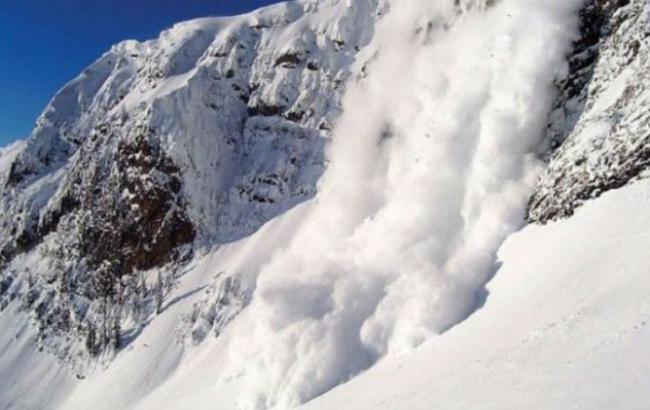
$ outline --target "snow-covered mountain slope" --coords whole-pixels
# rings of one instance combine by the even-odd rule
[[[356,53],[372,38],[374,24],[384,11],[381,2],[374,0],[349,3],[304,1],[284,3],[240,17],[202,19],[175,25],[158,39],[143,43],[128,41],[115,46],[56,95],[40,117],[33,134],[20,151],[5,155],[10,170],[2,172],[4,186],[0,203],[0,246],[5,274],[1,305],[7,305],[26,289],[29,276],[35,288],[24,307],[37,310],[36,320],[55,334],[41,334],[43,343],[67,359],[80,353],[76,346],[60,349],[59,339],[68,337],[73,327],[76,340],[85,338],[91,355],[99,355],[110,345],[110,327],[120,327],[112,316],[126,316],[119,305],[128,304],[137,327],[142,323],[157,291],[150,292],[157,282],[141,272],[190,258],[193,252],[246,237],[270,219],[314,195],[324,164],[324,146],[339,111],[345,83],[353,73]],[[50,272],[31,275],[22,273],[38,253]],[[164,286],[173,280],[170,274],[162,273]],[[70,298],[59,295],[74,287]],[[95,336],[97,326],[104,328]]]
[[[441,336],[432,339],[412,354],[387,359],[357,378],[306,405],[305,409],[524,409],[647,409],[650,387],[650,358],[647,353],[650,340],[650,288],[648,246],[650,235],[650,183],[645,180],[607,194],[578,210],[573,218],[544,226],[530,226],[509,238],[499,252],[500,269],[488,287],[489,295],[485,305],[464,323]]]
[[[434,404],[439,408],[515,409],[578,408],[605,409],[615,407],[642,409],[646,407],[650,368],[647,353],[650,317],[647,245],[650,223],[649,182],[641,181],[618,191],[614,191],[580,209],[573,218],[544,226],[531,226],[510,237],[499,252],[500,270],[488,287],[489,295],[485,305],[461,325],[427,342],[414,352],[384,359],[374,368],[306,405],[306,409],[361,408],[428,409]],[[73,395],[63,384],[62,370],[43,367],[43,358],[20,367],[32,370],[31,379],[36,386],[49,387],[58,395],[34,397],[23,386],[21,399],[13,408],[29,408],[25,403],[36,403],[34,408],[51,408],[51,397],[69,394],[68,402],[58,407],[67,409],[104,408],[174,409],[179,408],[235,408],[241,387],[241,377],[226,379],[219,376],[224,352],[215,342],[184,352],[169,336],[183,307],[179,303],[164,312],[110,368],[79,382]],[[295,224],[309,210],[300,208],[291,218],[281,217],[241,244],[230,245],[195,267],[183,287],[176,290],[172,298],[185,295],[188,303],[201,300],[203,292],[191,293],[209,282],[209,272],[214,264],[233,269],[244,260],[256,258],[262,263],[269,251],[268,244],[288,239]],[[156,389],[150,391],[161,378],[167,380]],[[171,364],[160,362],[163,357],[171,358]],[[23,335],[22,341],[29,343],[31,337]]]
[[[53,97],[29,140],[0,152],[0,379],[0,408],[30,409],[291,408],[428,408],[438,400],[441,408],[605,407],[621,395],[604,381],[609,372],[625,376],[628,407],[637,407],[648,383],[643,331],[624,333],[645,320],[643,234],[649,228],[645,207],[649,186],[642,181],[591,203],[572,218],[512,235],[528,221],[543,222],[570,215],[583,201],[643,175],[645,83],[614,79],[627,70],[643,73],[649,11],[644,1],[582,0],[297,0],[233,18],[207,18],[179,24],[147,43],[125,42],[116,46]],[[595,120],[631,125],[593,134]],[[570,381],[600,375],[586,390],[569,389]],[[589,157],[593,177],[585,178],[580,157]],[[621,83],[632,89],[622,101]],[[626,150],[607,148],[622,142]]]
[[[160,146],[184,175],[183,194],[189,205],[187,211],[203,237],[220,241],[236,239],[251,232],[271,217],[287,207],[313,195],[315,181],[322,171],[322,146],[339,108],[339,100],[357,50],[368,42],[375,19],[381,11],[376,1],[360,1],[349,7],[312,2],[286,3],[239,18],[205,19],[179,24],[162,34],[160,38],[143,44],[129,41],[117,45],[58,93],[46,109],[25,149],[13,165],[9,179],[10,186],[23,187],[36,185],[36,180],[63,168],[62,176],[42,194],[47,196],[16,230],[32,237],[29,246],[39,241],[43,228],[38,219],[78,182],[73,178],[77,167],[88,168],[83,157],[93,155],[92,162],[112,160],[115,148],[121,141],[131,143],[143,133]],[[34,195],[24,195],[17,202],[34,203]]]
[[[371,369],[305,405],[305,409],[450,409],[571,409],[646,408],[650,381],[650,361],[647,354],[650,318],[647,241],[650,230],[650,182],[642,181],[608,194],[580,209],[574,218],[544,226],[530,226],[509,238],[499,252],[500,269],[489,287],[485,305],[466,321],[441,336],[434,337],[411,353],[386,357]],[[220,368],[224,363],[223,344],[211,343],[174,355],[159,346],[176,346],[164,336],[173,328],[175,312],[167,311],[142,336],[128,354],[118,358],[111,368],[83,381],[62,409],[99,408],[173,409],[182,408],[236,408],[244,383],[244,376],[223,377]],[[292,236],[291,227],[310,210],[300,209],[292,217],[283,216],[260,231],[245,246],[231,245],[204,266],[216,263],[230,269],[257,250],[267,253],[266,244]],[[168,379],[169,364],[158,363],[164,350],[164,357],[177,357]],[[178,296],[202,285],[200,280],[178,291]],[[156,390],[148,391],[160,377],[167,378]],[[105,403],[97,408],[96,397],[105,398]],[[191,282],[202,276],[199,268]],[[189,297],[200,301],[201,294]]]

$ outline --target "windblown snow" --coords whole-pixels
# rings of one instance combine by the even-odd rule
[[[537,236],[558,245],[539,247],[548,253],[592,231],[611,201],[560,227],[534,227],[512,237],[524,225],[526,206],[545,165],[539,158],[556,92],[555,82],[568,74],[566,57],[578,35],[578,12],[583,0],[298,0],[240,17],[202,19],[175,26],[152,43],[123,42],[58,94],[30,141],[0,150],[0,182],[4,183],[13,161],[27,149],[27,168],[38,163],[42,145],[64,143],[48,136],[59,121],[82,134],[96,125],[88,112],[98,112],[114,120],[130,115],[122,124],[130,131],[143,123],[157,128],[163,147],[182,173],[189,218],[199,228],[192,261],[183,266],[158,315],[151,314],[144,325],[123,322],[132,339],[111,358],[74,371],[35,351],[26,313],[15,303],[0,314],[0,369],[0,378],[12,377],[12,383],[0,383],[0,408],[135,409],[218,408],[222,409],[353,408],[430,408],[430,400],[439,400],[440,408],[479,408],[491,380],[477,363],[482,360],[481,336],[490,335],[489,358],[500,375],[514,369],[498,350],[510,323],[522,339],[547,322],[522,323],[542,304],[542,297],[521,298],[501,280],[488,292],[487,283],[504,270],[515,283],[524,286],[512,271],[523,265],[519,250],[534,259]],[[488,408],[557,408],[556,396],[533,401],[513,400]],[[413,390],[431,367],[433,377],[456,376],[437,387],[436,396]],[[632,213],[647,183],[619,193],[624,211]],[[64,155],[48,184],[57,187],[81,149]],[[34,251],[13,261],[13,268],[38,270],[45,263]],[[376,397],[368,392],[389,383],[394,371],[405,379]],[[561,269],[544,290],[561,285],[571,273]],[[464,376],[478,395],[458,398]],[[512,350],[528,359],[542,348]],[[590,256],[580,253],[571,263],[576,270]],[[647,381],[633,384],[634,404]],[[536,281],[537,260],[523,278]],[[511,318],[501,323],[501,317],[512,303]],[[561,314],[571,315],[574,305],[566,303]],[[609,307],[588,299],[592,307],[605,310]],[[511,379],[496,376],[501,389]],[[163,268],[144,272],[149,280]],[[623,262],[617,252],[607,263]],[[408,358],[427,361],[414,366]],[[523,247],[512,245],[523,237]]]
[[[254,300],[235,327],[234,345],[252,380],[250,393],[244,396],[257,408],[294,406],[324,392],[371,365],[378,357],[412,348],[456,324],[475,309],[483,297],[483,286],[496,270],[495,254],[502,241],[522,224],[526,202],[541,168],[533,153],[540,140],[552,98],[552,82],[559,74],[574,31],[573,16],[578,3],[562,1],[503,1],[488,9],[482,2],[465,2],[460,15],[451,1],[426,2],[396,2],[379,27],[368,52],[373,54],[367,78],[349,88],[328,155],[330,164],[319,185],[319,191],[311,211],[288,246],[260,270]]]

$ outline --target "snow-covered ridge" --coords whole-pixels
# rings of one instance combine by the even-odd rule
[[[45,110],[25,150],[13,167],[11,180],[14,185],[31,183],[40,176],[63,166],[74,166],[75,160],[72,156],[102,126],[126,136],[143,123],[156,130],[164,149],[181,169],[187,182],[183,189],[191,205],[189,212],[208,238],[236,239],[241,236],[240,230],[249,233],[281,209],[313,195],[314,181],[322,171],[322,144],[339,110],[338,102],[357,50],[364,46],[372,32],[373,21],[381,11],[376,1],[359,1],[347,7],[341,2],[318,4],[311,2],[288,2],[238,18],[201,19],[179,24],[164,32],[159,39],[140,44],[131,40],[117,45],[60,91]],[[250,191],[251,183],[256,178],[269,181]],[[260,200],[274,205],[259,205]]]
[[[105,354],[110,344],[120,345],[115,335],[138,331],[155,301],[159,281],[169,285],[180,268],[176,263],[220,245],[247,237],[272,218],[313,196],[325,163],[324,146],[341,111],[341,99],[347,83],[362,67],[356,56],[373,37],[374,24],[388,9],[382,0],[313,2],[309,1],[286,2],[238,17],[199,19],[174,25],[157,39],[145,42],[125,41],[113,47],[56,94],[39,119],[30,139],[2,157],[2,196],[0,200],[0,248],[3,273],[0,305],[4,308],[29,292],[24,309],[34,310],[40,345],[65,360],[83,364],[79,357]],[[162,281],[142,272],[166,266]],[[241,295],[246,301],[252,289],[249,283]],[[60,294],[71,290],[71,298]]]

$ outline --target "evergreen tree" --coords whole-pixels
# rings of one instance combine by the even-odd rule
[[[160,314],[162,311],[163,298],[164,294],[163,289],[163,282],[162,277],[160,272],[158,272],[156,285],[155,289],[156,305],[156,314]]]
[[[34,288],[35,282],[35,278],[34,276],[29,269],[26,269],[27,279],[28,290],[32,290]]]
[[[112,266],[110,262],[105,261],[99,268],[95,273],[93,278],[94,282],[95,291],[98,298],[109,299],[113,297],[115,290],[115,278],[112,271]]]
[[[86,348],[90,355],[95,356],[97,355],[97,342],[96,329],[93,323],[89,321],[87,328],[87,332],[85,344]]]
[[[114,300],[111,300],[113,306],[111,320],[110,342],[114,352],[120,349],[122,342],[121,321],[123,304],[124,302],[124,287],[119,279],[116,284],[115,295]]]
[[[146,295],[146,287],[145,287],[142,274],[138,274],[138,277],[132,281],[132,291],[130,295],[130,301],[131,315],[135,323],[139,324],[141,319],[142,313],[142,306],[144,302]]]
[[[23,294],[22,308],[27,309],[31,308],[36,301],[39,295],[38,290],[36,286],[36,280],[33,274],[27,268],[26,272],[27,278],[27,291]]]
[[[101,328],[99,344],[99,349],[102,350],[108,345],[110,344],[112,327],[112,320],[110,320],[109,311],[109,305],[108,298],[104,297],[101,302],[102,308],[101,324]]]
[[[118,315],[114,315],[111,332],[111,346],[115,352],[120,349],[122,341],[122,337],[120,319]]]
[[[139,286],[141,299],[140,300],[142,303],[147,298],[149,291],[147,287],[146,281],[144,277],[144,275],[140,274],[139,278],[140,282]]]
[[[59,321],[60,326],[60,330],[64,332],[68,332],[71,328],[71,317],[69,307],[66,305],[62,305],[64,306],[61,306]]]
[[[61,300],[65,301],[69,301],[70,297],[70,276],[69,272],[66,268],[64,262],[60,261],[55,262],[55,267],[59,281],[59,293]]]
[[[37,342],[42,342],[44,341],[46,337],[47,327],[45,320],[39,319],[38,322],[37,338]]]

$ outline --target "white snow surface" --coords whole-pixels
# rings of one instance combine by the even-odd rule
[[[647,353],[650,340],[650,287],[648,249],[650,234],[650,183],[646,180],[606,194],[578,211],[574,218],[542,226],[530,226],[508,238],[499,251],[500,270],[488,287],[489,295],[485,305],[467,320],[443,335],[431,339],[411,354],[388,358],[357,378],[306,405],[304,409],[532,409],[647,409],[650,389],[650,358]]]
[[[0,147],[0,183],[4,184],[9,174],[11,167],[11,165],[17,156],[25,146],[25,141],[19,140],[4,147]]]
[[[355,409],[364,408],[405,410],[437,408],[446,409],[570,409],[646,408],[650,381],[650,360],[646,352],[650,337],[650,284],[647,245],[650,234],[650,181],[645,180],[608,193],[579,209],[574,217],[544,226],[530,226],[509,237],[498,253],[499,270],[487,288],[489,292],[485,305],[468,319],[442,335],[433,337],[412,351],[388,356],[355,378],[306,404],[305,409]],[[299,223],[310,211],[308,206],[302,206],[270,223],[255,235],[200,259],[190,266],[182,284],[169,300],[191,294],[156,318],[128,350],[120,354],[108,370],[99,370],[80,381],[48,356],[33,351],[30,334],[20,316],[0,315],[3,342],[0,368],[10,364],[15,371],[0,387],[0,407],[10,409],[157,409],[206,408],[235,409],[246,384],[246,374],[223,378],[223,367],[229,359],[224,350],[231,339],[231,332],[189,350],[175,343],[172,336],[180,312],[201,296],[191,291],[203,286],[214,269],[256,269],[267,260],[277,244],[291,237]]]
[[[546,226],[521,228],[526,202],[543,166],[535,157],[554,95],[552,82],[566,71],[564,59],[576,31],[577,0],[502,0],[490,6],[482,0],[379,1],[334,1],[286,3],[240,19],[205,19],[177,25],[153,43],[122,42],[103,58],[130,55],[101,87],[117,87],[126,94],[107,110],[116,118],[129,109],[162,128],[167,149],[182,166],[195,221],[206,223],[203,240],[217,237],[218,220],[237,221],[250,215],[238,209],[239,202],[216,195],[237,165],[220,143],[205,144],[216,126],[203,99],[209,96],[204,84],[214,67],[233,63],[236,79],[248,62],[256,68],[245,73],[263,84],[250,98],[295,107],[318,107],[302,125],[313,132],[323,118],[336,123],[326,155],[329,162],[314,198],[280,214],[249,237],[200,249],[180,277],[163,310],[108,364],[78,375],[32,347],[33,333],[14,304],[0,315],[0,378],[0,409],[168,409],[191,408],[252,409],[305,407],[314,409],[537,408],[642,408],[650,382],[646,322],[650,307],[646,237],[650,228],[650,183],[640,182],[602,197],[580,210],[574,218]],[[178,330],[183,317],[204,299],[221,273],[238,281],[252,293],[252,301],[221,334],[190,347]],[[298,75],[265,71],[282,52],[306,46],[326,63],[318,76],[305,70]],[[253,42],[275,41],[269,52],[252,61],[221,36],[247,43],[251,18],[263,25],[276,18],[285,22]],[[147,57],[146,69],[159,68],[166,78],[154,88],[129,78],[139,68],[139,52]],[[290,124],[259,117],[246,123],[251,142]],[[219,126],[216,141],[224,140],[245,108],[232,97]],[[285,159],[268,153],[264,142],[247,154],[263,156],[252,171],[281,169]],[[359,52],[329,53],[320,32],[359,46]],[[347,81],[341,114],[327,100],[342,93],[338,81]],[[50,129],[48,123],[65,93],[41,119],[41,129]],[[226,61],[212,58],[225,53],[220,46],[228,44]],[[224,228],[248,234],[235,223]],[[19,264],[37,263],[28,254]],[[83,115],[75,130],[84,129]],[[58,173],[48,177],[55,186]],[[74,111],[81,108],[60,103]]]

